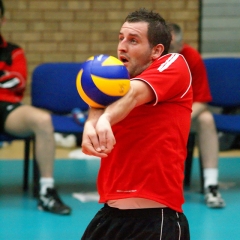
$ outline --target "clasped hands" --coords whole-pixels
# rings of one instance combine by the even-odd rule
[[[94,121],[90,119],[85,123],[82,142],[82,152],[88,155],[91,155],[102,158],[107,157],[108,155],[112,150],[113,149],[116,142],[114,135],[112,131],[111,125],[108,119],[106,114],[102,114],[97,121]]]

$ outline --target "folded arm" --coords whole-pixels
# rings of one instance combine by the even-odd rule
[[[1,88],[16,89],[20,84],[20,83],[24,81],[22,75],[16,72],[2,71],[0,71],[0,86]]]
[[[112,150],[116,142],[111,126],[119,122],[125,118],[134,108],[138,106],[155,100],[155,95],[153,91],[150,86],[146,83],[142,81],[135,80],[131,82],[131,87],[129,91],[126,95],[110,105],[104,109],[90,109],[89,116],[84,128],[82,147],[84,153],[100,157],[106,157]]]
[[[11,66],[6,69],[1,69],[0,72],[0,88],[3,88],[8,89],[15,92],[22,91],[25,89],[27,77],[27,64],[25,56],[23,50],[19,48],[16,48],[12,53],[12,61]]]

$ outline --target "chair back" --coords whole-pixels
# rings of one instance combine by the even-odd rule
[[[211,93],[213,99],[210,105],[222,107],[233,107],[240,106],[240,58],[234,57],[216,57],[210,58],[203,59],[206,67],[208,78]]]
[[[36,67],[33,72],[32,76],[31,93],[32,105],[41,108],[47,109],[56,114],[67,114],[71,112],[73,108],[79,108],[83,111],[86,111],[88,109],[88,105],[82,100],[77,91],[76,84],[76,77],[78,73],[81,68],[82,63],[74,63],[63,62],[59,63],[44,63]]]

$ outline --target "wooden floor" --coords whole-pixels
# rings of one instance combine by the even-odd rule
[[[15,160],[23,158],[24,150],[24,141],[20,141],[14,141],[9,145],[0,149],[0,160],[5,159],[5,160],[9,159],[11,160]],[[74,148],[56,148],[56,159],[64,159],[68,158],[68,155],[70,151],[74,150]]]

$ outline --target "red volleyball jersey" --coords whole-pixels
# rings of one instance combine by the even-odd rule
[[[132,80],[138,80],[146,82],[153,90],[156,97],[153,104],[147,104],[139,106],[132,110],[127,117],[112,127],[116,138],[116,144],[114,148],[107,158],[102,158],[98,177],[98,188],[101,203],[111,200],[134,197],[144,198],[156,201],[180,212],[182,211],[182,205],[184,201],[183,193],[184,163],[186,156],[186,148],[188,136],[190,128],[192,99],[191,76],[188,66],[184,58],[180,54],[168,54],[156,60],[143,72]]]
[[[24,91],[26,86],[27,76],[27,66],[25,56],[23,50],[18,46],[14,44],[7,42],[0,35],[0,70],[1,74],[0,79],[0,101],[5,101],[14,103],[22,101]]]
[[[186,60],[189,66],[191,72],[192,78],[193,103],[194,102],[202,102],[204,103],[209,102],[213,99],[212,98],[210,91],[208,82],[206,69],[203,61],[199,52],[190,46],[186,44],[184,44],[183,48],[180,54],[182,54]]]

